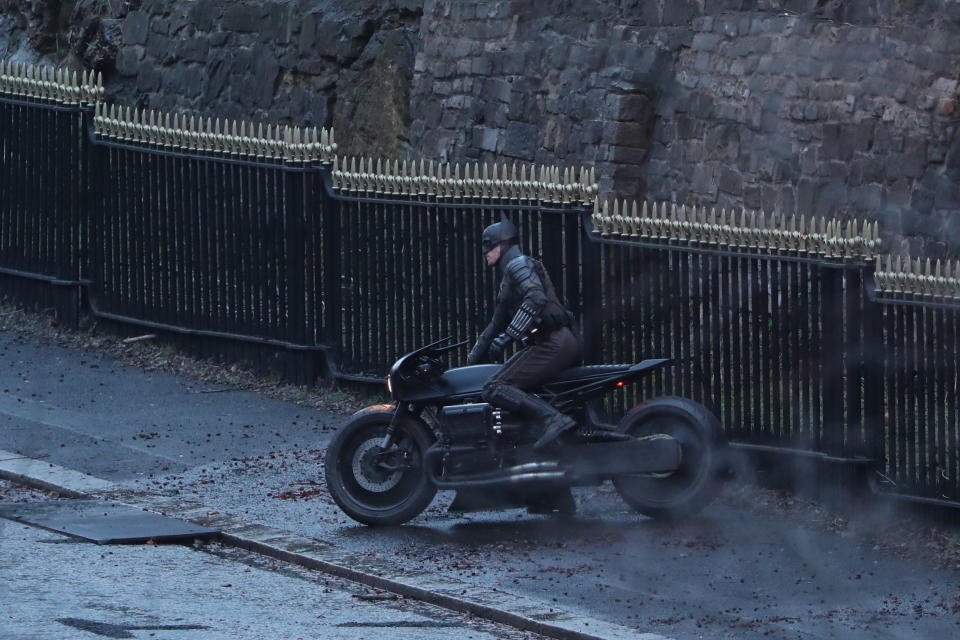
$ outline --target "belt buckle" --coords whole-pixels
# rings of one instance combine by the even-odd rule
[[[521,342],[525,347],[529,346],[534,343],[536,336],[537,332],[539,331],[539,327],[538,327],[531,330],[527,335],[522,338]]]

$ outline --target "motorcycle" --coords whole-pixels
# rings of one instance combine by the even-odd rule
[[[445,356],[467,342],[452,344],[449,337],[402,356],[392,367],[386,384],[394,402],[368,407],[356,413],[336,434],[328,448],[324,464],[327,485],[335,502],[352,519],[368,525],[399,525],[417,516],[429,506],[438,490],[457,490],[451,511],[526,506],[536,513],[536,505],[547,504],[549,511],[571,512],[572,498],[550,501],[551,496],[570,495],[570,487],[598,485],[610,479],[622,500],[639,513],[655,518],[676,518],[696,513],[710,502],[716,493],[724,443],[718,419],[703,405],[681,397],[655,397],[626,412],[616,425],[602,423],[594,406],[600,397],[637,381],[670,363],[669,359],[648,359],[635,364],[590,365],[570,368],[535,392],[577,422],[578,428],[566,432],[545,451],[534,451],[537,430],[522,418],[481,401],[483,384],[502,365],[486,364],[447,369]]]

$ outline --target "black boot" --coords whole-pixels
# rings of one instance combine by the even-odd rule
[[[537,396],[529,395],[523,404],[523,412],[539,421],[544,430],[534,445],[534,449],[539,451],[543,449],[557,438],[560,434],[577,426],[573,419],[561,413],[548,403]]]

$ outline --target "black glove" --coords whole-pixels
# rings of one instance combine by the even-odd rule
[[[482,363],[487,350],[487,346],[482,344],[480,340],[478,340],[470,351],[466,361],[466,366],[471,366]]]
[[[488,353],[492,359],[499,359],[502,355],[505,348],[513,339],[505,333],[500,333],[491,343],[488,349]]]

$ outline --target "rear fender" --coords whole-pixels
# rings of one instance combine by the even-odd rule
[[[555,401],[568,401],[579,400],[608,392],[644,377],[670,363],[670,359],[648,359],[634,365],[627,370],[605,375],[591,376],[578,381],[573,380],[564,382],[565,389],[555,395]]]

